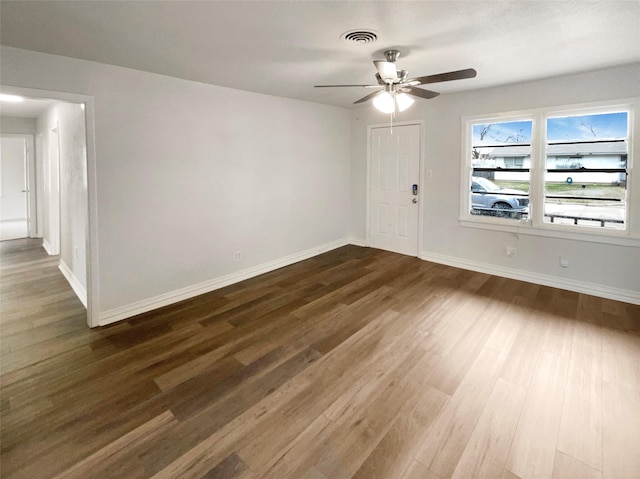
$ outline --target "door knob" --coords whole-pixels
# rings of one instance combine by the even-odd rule
[[[415,205],[417,202],[417,198],[413,198],[412,201]]]

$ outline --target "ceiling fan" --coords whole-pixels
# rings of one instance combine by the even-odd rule
[[[471,78],[475,77],[478,73],[473,68],[408,79],[409,71],[397,69],[395,63],[400,55],[400,51],[391,49],[384,52],[386,60],[378,60],[373,62],[377,69],[376,78],[378,84],[374,85],[351,84],[335,85],[315,85],[316,88],[347,87],[375,88],[377,90],[354,102],[354,104],[362,103],[372,99],[375,107],[385,113],[392,113],[396,111],[403,111],[415,102],[409,95],[427,99],[435,98],[440,93],[416,87],[419,85]]]

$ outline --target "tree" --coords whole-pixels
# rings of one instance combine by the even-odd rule
[[[526,139],[525,135],[522,134],[523,130],[521,129],[520,128],[519,132],[513,135],[510,135],[504,139],[504,142],[507,143],[513,142],[514,143],[519,143],[525,141]]]
[[[486,124],[484,125],[480,125],[481,127],[480,133],[479,134],[481,142],[484,138],[489,132],[492,126],[492,124]]]
[[[594,137],[597,137],[597,135],[593,126],[593,125],[582,122],[581,125],[588,129],[591,132]]]
[[[481,142],[485,137],[489,132],[492,126],[492,124],[485,124],[483,125],[477,125],[481,127],[479,134],[479,138]],[[478,159],[480,155],[479,151],[474,147],[472,149],[472,159]]]

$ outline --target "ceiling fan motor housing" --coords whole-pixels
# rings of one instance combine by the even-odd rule
[[[388,62],[395,63],[400,55],[400,51],[392,49],[384,52],[385,57]]]

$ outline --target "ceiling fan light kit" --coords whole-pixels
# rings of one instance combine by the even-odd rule
[[[410,96],[405,93],[401,92],[400,93],[383,91],[373,98],[373,103],[374,107],[383,113],[392,114],[397,111],[402,112],[411,106],[415,102]]]
[[[418,85],[463,79],[474,78],[477,74],[476,70],[472,68],[433,75],[419,77],[408,79],[408,71],[396,69],[396,62],[400,55],[400,51],[391,49],[384,52],[385,60],[377,60],[373,62],[377,70],[376,77],[377,85],[350,84],[346,85],[316,85],[316,87],[359,87],[380,89],[354,102],[354,104],[361,103],[372,99],[374,107],[384,113],[393,115],[397,111],[402,112],[411,106],[414,102],[413,96],[425,99],[435,98],[439,93],[417,87]]]
[[[379,94],[373,98],[373,104],[375,108],[384,113],[392,114],[395,110],[395,100],[392,94],[388,92],[384,91]]]
[[[396,99],[397,106],[399,111],[401,112],[405,110],[411,106],[414,102],[414,101],[410,96],[403,92],[396,94],[395,101]]]

